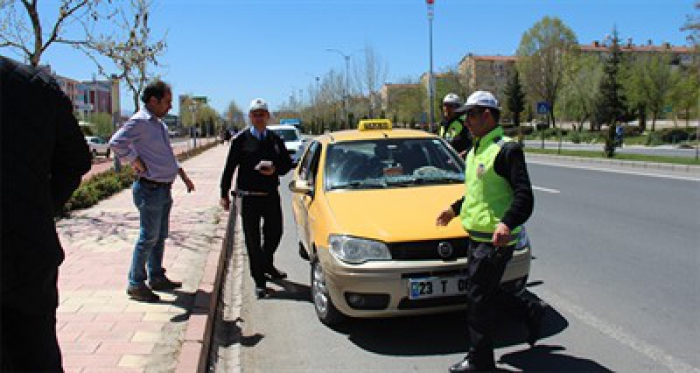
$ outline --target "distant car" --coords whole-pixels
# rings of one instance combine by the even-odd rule
[[[281,137],[285,144],[285,146],[292,159],[294,165],[296,165],[303,149],[304,140],[299,130],[295,127],[291,125],[271,125],[266,127]]]
[[[85,139],[89,146],[90,151],[94,159],[97,155],[102,155],[106,157],[110,157],[110,151],[109,144],[105,140],[100,137],[96,136],[85,136]]]
[[[300,255],[310,261],[311,295],[317,315],[324,324],[332,324],[342,321],[345,316],[363,318],[415,315],[459,310],[467,307],[466,292],[467,234],[456,218],[446,227],[436,227],[435,220],[440,211],[463,195],[465,166],[462,160],[444,140],[423,131],[392,128],[389,120],[362,120],[358,130],[332,132],[311,139],[289,185],[293,193],[292,204],[299,239]],[[524,290],[529,273],[531,256],[529,240],[524,228],[518,236],[518,243],[501,281],[503,290],[519,293]]]

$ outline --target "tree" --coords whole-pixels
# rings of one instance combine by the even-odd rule
[[[110,13],[101,11],[100,5],[106,3],[111,5],[112,0],[60,0],[57,15],[54,20],[47,22],[45,17],[41,16],[37,0],[0,0],[0,6],[3,16],[0,20],[0,48],[7,47],[23,55],[32,66],[39,66],[42,56],[49,47],[54,44],[64,44],[76,46],[83,45],[87,42],[90,34],[84,33],[75,35],[75,37],[70,39],[66,37],[66,31],[72,24],[79,23],[93,25],[111,17]],[[50,30],[47,34],[46,30]]]
[[[558,18],[544,17],[523,35],[517,53],[519,58],[517,63],[518,69],[522,75],[528,89],[534,98],[541,99],[548,103],[551,109],[550,114],[553,125],[556,126],[554,112],[557,96],[561,88],[566,69],[566,58],[569,54],[576,53],[578,46],[578,41],[573,31]]]
[[[671,94],[673,89],[677,83],[678,75],[671,70],[670,55],[659,55],[655,54],[641,58],[641,73],[639,77],[640,84],[636,88],[641,96],[643,101],[647,103],[647,107],[652,117],[652,126],[651,131],[655,131],[655,127],[656,121],[662,112],[665,106],[670,103]]]
[[[679,77],[671,95],[673,104],[677,106],[678,110],[684,113],[686,124],[686,128],[689,127],[689,123],[691,115],[691,111],[697,106],[700,99],[700,78],[697,73],[692,72],[688,72],[685,76]]]
[[[135,111],[139,111],[141,94],[147,83],[155,77],[150,71],[150,66],[158,66],[158,59],[164,54],[166,47],[165,36],[153,41],[151,35],[152,31],[149,25],[149,18],[152,0],[130,0],[130,6],[118,10],[120,20],[118,26],[122,33],[118,36],[108,35],[90,36],[85,43],[78,45],[79,49],[83,50],[96,64],[101,75],[108,76],[107,70],[96,55],[107,57],[120,72],[115,76],[120,80],[124,80],[132,95]],[[88,31],[88,35],[95,34]]]
[[[422,87],[418,82],[414,82],[409,79],[404,79],[404,82],[390,94],[388,98],[387,107],[387,113],[389,117],[393,118],[396,124],[400,123],[407,124],[411,126],[418,121],[422,112],[423,103],[427,95]]]
[[[508,107],[511,113],[513,124],[519,128],[520,124],[520,114],[525,110],[525,94],[521,85],[518,71],[516,69],[512,75],[505,89],[505,93],[507,100]]]
[[[237,104],[233,99],[229,104],[226,111],[225,111],[224,115],[229,125],[232,125],[238,128],[242,128],[244,125],[244,114]]]
[[[626,110],[626,99],[622,92],[619,74],[622,57],[621,51],[619,45],[619,36],[616,28],[614,28],[604,68],[604,76],[600,86],[600,101],[598,107],[598,115],[601,120],[609,126],[605,146],[605,154],[609,157],[613,157],[615,152],[615,147],[614,138],[618,119],[623,116]]]
[[[574,130],[581,131],[585,122],[591,120],[596,110],[599,100],[599,89],[603,73],[602,65],[598,57],[591,55],[580,55],[571,58],[565,79],[560,99],[561,103],[560,107],[564,108],[566,116],[575,120],[579,125],[574,124]]]
[[[94,135],[99,136],[104,138],[108,138],[112,135],[113,131],[112,118],[110,114],[104,113],[91,113],[85,116],[85,121],[95,126],[91,128]]]
[[[368,105],[368,111],[369,117],[374,117],[374,109],[377,99],[377,94],[381,86],[386,79],[388,69],[386,65],[382,60],[380,56],[371,45],[366,44],[364,49],[363,60],[360,65],[355,65],[355,75],[361,92],[366,94],[369,98]]]
[[[697,48],[700,44],[700,15],[686,15],[686,22],[680,31],[687,31],[691,34],[688,37],[690,42]],[[700,11],[700,1],[696,1],[694,5],[694,9]]]

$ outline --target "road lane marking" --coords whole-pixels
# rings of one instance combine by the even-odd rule
[[[558,194],[561,192],[558,190],[541,187],[535,186],[531,187],[535,190],[537,190],[549,193]]]
[[[603,334],[630,348],[675,372],[687,372],[700,373],[700,369],[694,367],[668,354],[659,348],[648,343],[632,335],[625,332],[622,327],[607,322],[585,310],[581,307],[547,290],[538,290],[539,295],[558,310],[562,310],[588,325]]]
[[[605,172],[621,174],[625,174],[660,178],[682,180],[700,182],[700,177],[691,177],[662,174],[628,170],[603,168],[591,166],[576,165],[560,163],[556,163],[545,161],[529,159],[527,163],[559,167],[582,169],[588,170]]]

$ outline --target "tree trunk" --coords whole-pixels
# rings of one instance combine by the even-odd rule
[[[652,114],[652,124],[651,131],[654,132],[655,132],[655,125],[657,117],[657,114],[655,110]]]
[[[646,130],[646,111],[644,106],[641,106],[638,108],[639,112],[639,126],[642,133]]]
[[[138,94],[134,93],[133,95],[134,105],[134,112],[138,112],[140,109],[140,104]]]

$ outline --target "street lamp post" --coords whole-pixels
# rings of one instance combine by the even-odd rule
[[[343,52],[337,49],[326,49],[326,51],[331,52],[335,52],[341,55],[345,60],[345,85],[343,91],[343,112],[344,120],[348,120],[348,101],[347,103],[348,98],[349,76],[349,64],[351,55],[343,53]]]
[[[429,115],[429,121],[430,119],[429,128],[430,132],[433,132],[433,128],[435,120],[434,111],[434,93],[433,70],[433,53],[432,36],[433,32],[432,27],[434,15],[434,0],[426,0],[427,2],[428,15],[429,33],[429,64],[428,85],[429,107],[430,112]]]
[[[193,122],[193,126],[191,130],[191,136],[193,140],[193,147],[195,148],[197,147],[196,143],[197,137],[196,114],[197,109],[197,105],[196,101],[192,100],[189,105],[189,110],[191,111],[192,115]]]

